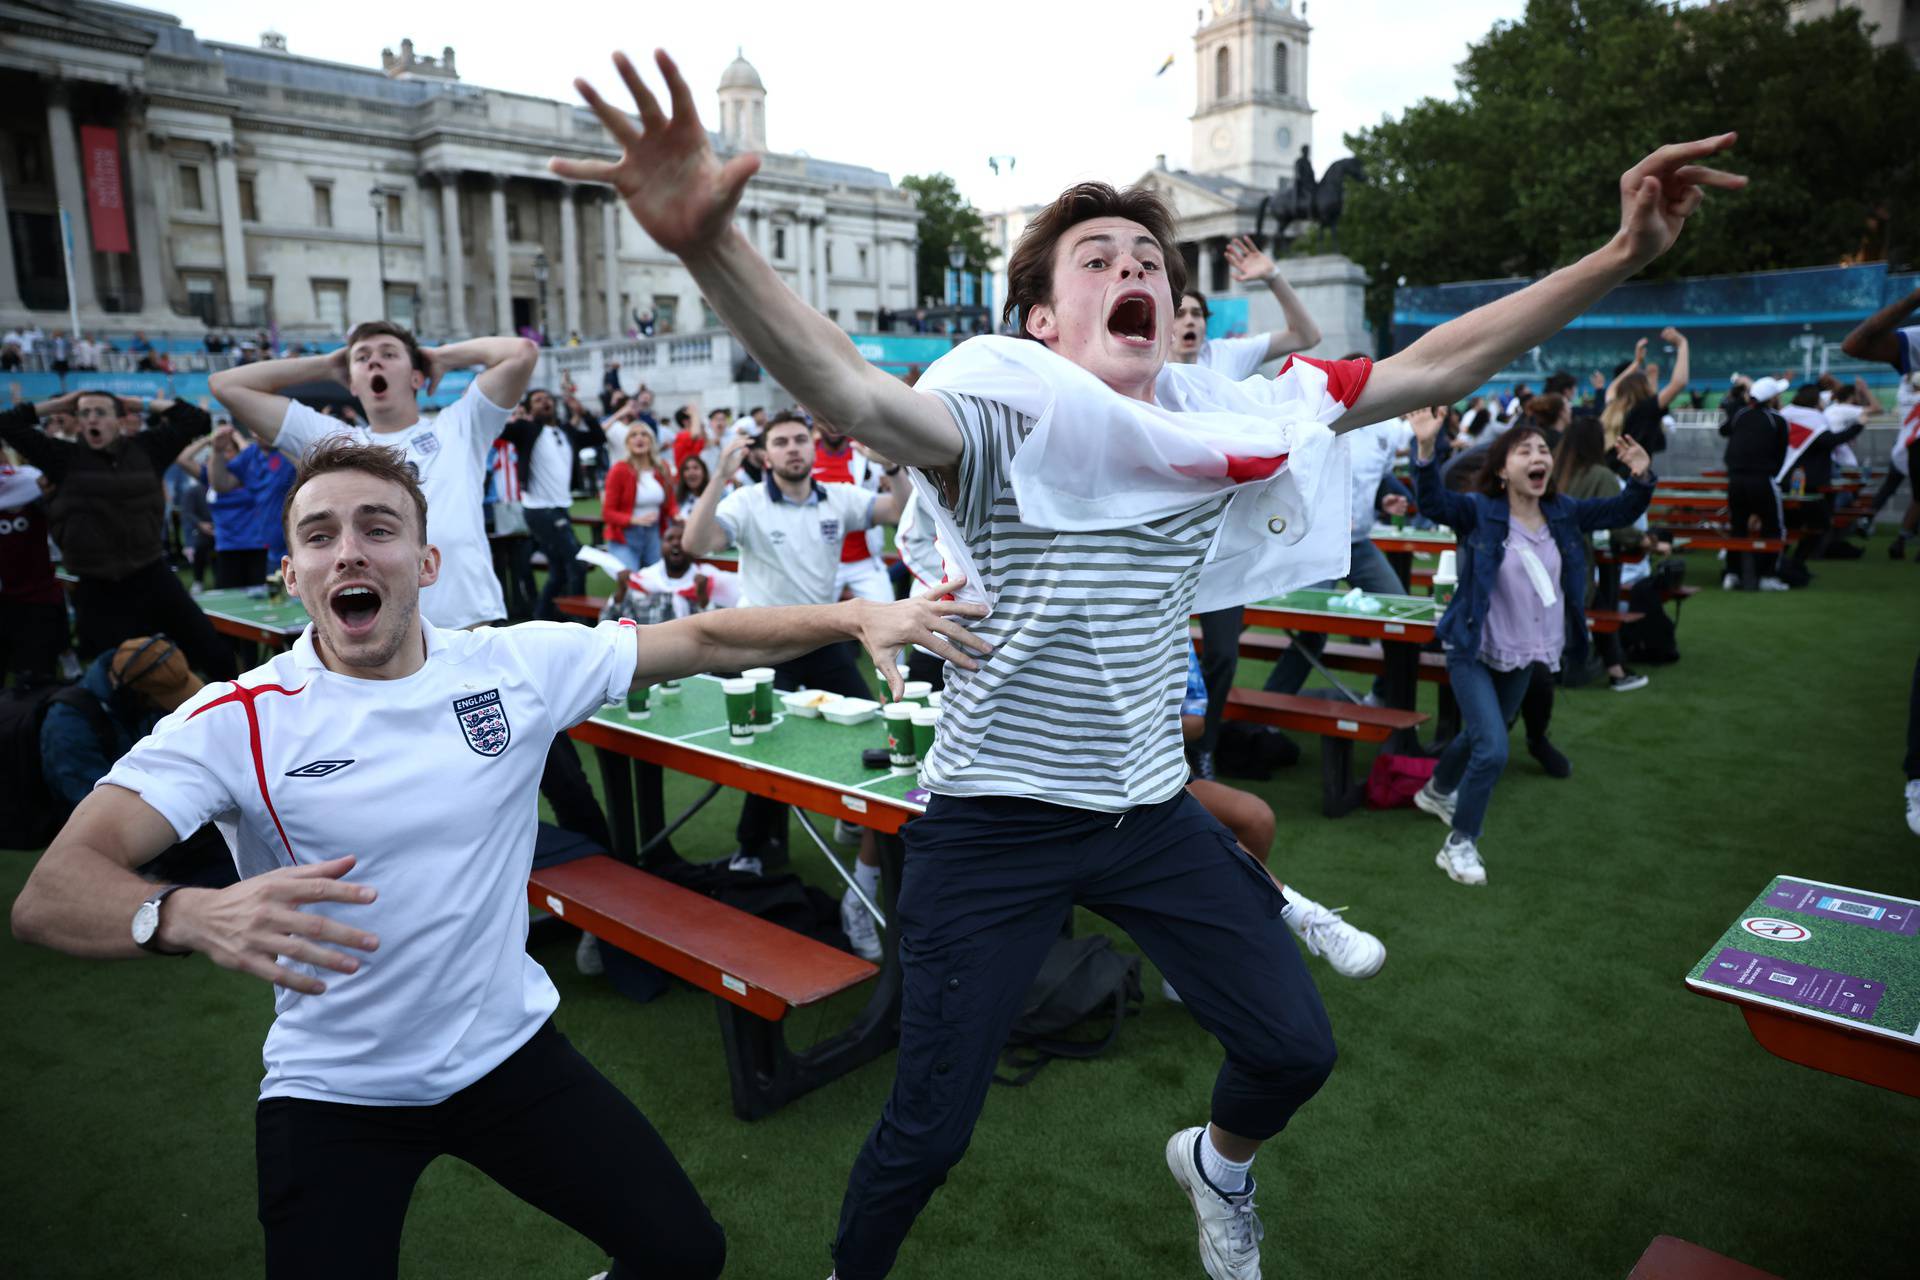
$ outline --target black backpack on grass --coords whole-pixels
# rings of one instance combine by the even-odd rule
[[[1107,936],[1097,935],[1057,939],[1030,987],[1001,1056],[1001,1063],[1012,1075],[995,1073],[995,1083],[1023,1087],[1055,1058],[1091,1058],[1105,1052],[1117,1039],[1125,1017],[1141,1004],[1140,959],[1114,951]],[[1063,1038],[1064,1034],[1105,1017],[1106,1030],[1095,1038]]]
[[[56,703],[73,707],[88,719],[110,758],[115,754],[113,728],[97,698],[82,686],[54,685],[28,689],[10,688],[0,693],[0,776],[8,780],[0,790],[0,849],[37,850],[46,847],[71,812],[45,782],[39,733],[48,713]]]

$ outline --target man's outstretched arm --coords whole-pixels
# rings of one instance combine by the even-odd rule
[[[1521,354],[1543,342],[1669,249],[1710,188],[1737,190],[1746,186],[1746,178],[1703,166],[1701,162],[1732,146],[1737,135],[1729,134],[1660,148],[1620,178],[1621,227],[1607,245],[1532,285],[1439,326],[1401,352],[1378,363],[1355,405],[1334,424],[1337,432],[1405,414],[1422,406],[1451,402],[1477,388]]]
[[[1896,331],[1904,320],[1920,307],[1920,288],[1905,297],[1890,304],[1856,326],[1842,341],[1843,352],[1856,359],[1870,360],[1898,367],[1900,362],[1899,340]]]
[[[898,462],[933,469],[957,463],[961,448],[960,432],[938,399],[919,395],[862,359],[840,327],[799,301],[732,223],[743,188],[759,167],[760,156],[743,153],[722,164],[713,152],[687,84],[664,50],[654,56],[669,90],[673,114],[669,117],[624,54],[614,54],[614,64],[637,104],[639,125],[606,101],[583,79],[574,85],[623,149],[617,163],[552,159],[550,169],[564,177],[613,185],[648,235],[686,264],[708,302],[756,359],[800,402]]]
[[[293,357],[252,363],[214,372],[208,380],[211,393],[264,447],[275,446],[291,400],[280,392],[303,383],[332,380],[347,385],[347,359],[345,347],[324,356]]]

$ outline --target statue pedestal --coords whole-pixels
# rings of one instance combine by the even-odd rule
[[[1327,254],[1279,259],[1279,268],[1323,333],[1320,343],[1302,353],[1320,359],[1334,359],[1358,351],[1372,356],[1377,347],[1365,320],[1365,291],[1368,281],[1363,269],[1343,255]],[[1266,287],[1257,285],[1248,290],[1248,333],[1281,331],[1288,326],[1277,301]],[[1262,368],[1269,376],[1280,367],[1277,363]]]

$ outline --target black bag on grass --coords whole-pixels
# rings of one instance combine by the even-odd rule
[[[1136,1011],[1142,999],[1139,958],[1115,952],[1108,937],[1097,935],[1056,939],[1027,994],[1000,1061],[1013,1075],[995,1073],[994,1082],[1017,1087],[1027,1085],[1049,1062],[1057,1058],[1091,1058],[1105,1052],[1116,1041],[1126,1014]],[[1103,1017],[1108,1020],[1104,1033],[1093,1039],[1062,1039],[1064,1034]]]
[[[1648,576],[1633,584],[1628,593],[1627,609],[1643,614],[1641,620],[1623,625],[1619,636],[1625,656],[1631,661],[1645,665],[1661,665],[1678,661],[1681,655],[1677,645],[1677,628],[1664,607],[1664,591],[1683,585],[1685,573],[1684,562],[1676,558],[1660,562]]]

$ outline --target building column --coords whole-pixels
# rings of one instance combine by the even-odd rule
[[[465,336],[474,332],[466,312],[465,266],[459,214],[460,192],[460,175],[458,171],[442,171],[436,175],[440,188],[441,217],[445,251],[446,306],[444,336],[449,337]]]
[[[563,303],[565,330],[560,339],[561,343],[569,341],[572,335],[580,331],[582,324],[581,289],[581,274],[574,183],[562,183],[560,191]]]
[[[225,275],[229,324],[239,325],[246,303],[248,282],[234,146],[230,141],[214,143],[216,191],[218,203],[223,265]],[[250,327],[260,322],[250,317],[244,323]]]
[[[801,300],[809,307],[813,307],[812,258],[810,244],[811,226],[807,219],[796,217],[791,222],[794,255],[797,265],[797,292]]]
[[[85,190],[74,123],[68,105],[69,92],[64,82],[44,80],[47,93],[47,122],[51,145],[57,200],[71,216],[73,242],[72,269],[74,292],[73,304],[82,312],[93,313],[99,310],[93,272],[92,247]]]
[[[753,222],[753,241],[762,258],[770,260],[770,220],[769,212],[765,210],[754,210],[751,215]]]
[[[19,291],[10,234],[0,234],[0,311],[9,313],[24,311],[24,302]],[[0,176],[0,232],[9,226],[4,185],[4,178]]]
[[[874,246],[875,292],[875,314],[877,328],[878,312],[882,309],[891,309],[888,299],[889,285],[888,258],[888,242],[882,235],[876,234]]]
[[[441,248],[438,213],[423,181],[417,185],[424,286],[419,292],[419,314],[415,317],[418,330],[422,334],[444,335],[450,332],[433,282],[442,278]]]
[[[601,196],[601,235],[603,250],[603,284],[607,330],[607,337],[619,337],[624,333],[629,320],[622,312],[619,284],[620,278],[618,256],[618,223],[620,204],[618,197],[611,191]]]
[[[143,314],[166,316],[171,310],[166,294],[163,256],[165,246],[155,199],[155,188],[150,175],[149,140],[143,111],[134,111],[128,118],[125,134],[128,180],[134,220],[134,248],[137,255]],[[4,287],[11,288],[13,281],[9,272]],[[0,209],[0,225],[4,225],[4,211]]]
[[[494,174],[489,189],[491,221],[492,265],[494,288],[494,323],[491,333],[514,334],[511,289],[511,260],[508,237],[505,191],[506,179]]]
[[[829,276],[826,266],[825,252],[827,226],[823,219],[808,220],[810,249],[813,259],[813,274],[815,295],[811,304],[824,315],[828,312]]]

